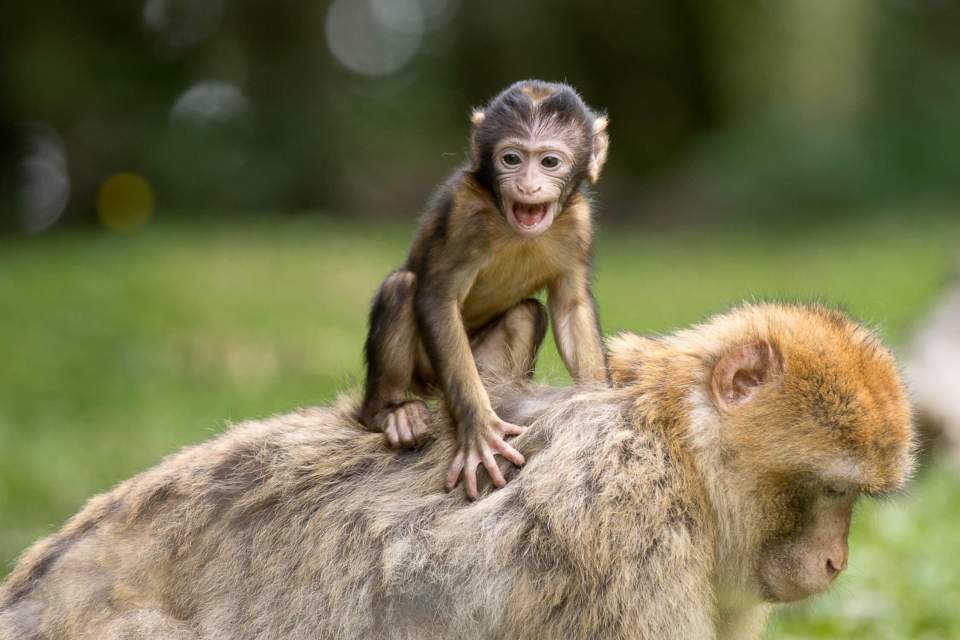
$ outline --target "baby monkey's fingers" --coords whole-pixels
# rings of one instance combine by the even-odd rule
[[[496,488],[506,486],[506,480],[494,456],[499,455],[517,466],[525,464],[525,457],[504,439],[504,435],[518,435],[524,433],[527,428],[506,422],[494,416],[485,433],[462,444],[448,472],[446,484],[448,491],[453,489],[462,476],[466,496],[472,500],[478,498],[477,471],[481,463],[487,472]]]
[[[461,448],[455,456],[448,470],[445,484],[447,491],[453,490],[456,486],[465,464],[467,452]]]
[[[496,461],[495,462],[493,451],[488,447],[484,447],[482,453],[482,460],[484,468],[486,469],[493,483],[496,487],[501,488],[506,485],[506,481]]]
[[[479,497],[479,493],[477,483],[477,470],[481,462],[481,454],[475,444],[467,453],[465,465],[462,472],[464,483],[465,492],[469,500],[474,500]]]
[[[487,442],[492,449],[494,453],[502,456],[517,466],[522,466],[525,462],[525,458],[520,452],[502,438],[505,435],[519,435],[525,432],[527,428],[504,421],[496,417],[494,428],[487,438]]]
[[[527,429],[527,427],[517,425],[498,419],[499,424],[497,428],[500,434],[505,435],[514,436],[523,434]]]

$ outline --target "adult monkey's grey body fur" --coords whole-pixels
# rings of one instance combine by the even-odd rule
[[[609,343],[612,387],[547,390],[514,381],[490,389],[497,413],[531,427],[514,441],[529,461],[521,470],[500,462],[513,481],[473,503],[442,491],[444,471],[455,444],[449,429],[434,429],[438,439],[419,451],[391,452],[379,434],[362,431],[353,402],[240,425],[219,438],[184,451],[91,502],[58,533],[29,548],[0,590],[0,639],[194,640],[372,638],[744,639],[758,637],[769,602],[794,600],[824,589],[846,565],[846,539],[852,505],[861,491],[879,494],[899,489],[910,472],[912,439],[909,408],[892,359],[870,334],[840,314],[818,308],[764,305],[744,307],[692,330],[654,340],[625,334]],[[532,363],[530,321],[544,313],[532,302],[510,316],[476,350],[478,365],[498,352],[498,334],[522,348],[512,381]]]
[[[62,531],[22,560],[33,570],[13,576],[2,595],[1,638],[286,638],[627,638],[641,621],[654,638],[704,636],[690,633],[709,621],[692,616],[687,603],[708,601],[705,585],[669,579],[673,595],[636,588],[635,577],[649,567],[690,560],[670,557],[678,550],[687,553],[702,523],[679,502],[670,521],[642,522],[643,496],[632,487],[637,483],[666,488],[676,480],[668,455],[653,437],[628,426],[618,400],[602,391],[564,393],[560,408],[524,436],[526,452],[551,441],[506,488],[472,504],[442,490],[444,472],[455,442],[448,430],[423,452],[391,453],[380,435],[361,432],[351,410],[317,409],[238,426],[214,441],[187,449],[93,501]],[[566,421],[584,428],[552,429],[546,422]]]

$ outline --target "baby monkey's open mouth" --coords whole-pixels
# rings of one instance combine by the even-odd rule
[[[528,203],[513,201],[507,203],[508,220],[515,230],[525,236],[536,236],[546,230],[552,223],[554,202]]]
[[[550,203],[527,204],[516,202],[513,205],[513,213],[519,224],[525,228],[534,228],[543,218],[546,214]]]

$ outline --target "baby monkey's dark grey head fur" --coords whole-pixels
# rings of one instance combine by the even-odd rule
[[[585,179],[596,183],[606,158],[608,143],[607,118],[592,111],[571,86],[528,79],[515,83],[496,96],[486,107],[474,111],[472,116],[471,169],[478,184],[493,195],[503,215],[519,234],[526,236],[537,236],[549,227],[555,216],[561,213],[571,195],[577,191]]]

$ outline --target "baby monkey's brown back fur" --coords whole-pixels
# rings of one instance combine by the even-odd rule
[[[500,415],[531,426],[515,443],[529,460],[522,470],[501,463],[512,482],[471,504],[441,491],[443,470],[457,445],[450,430],[438,430],[419,451],[391,451],[379,435],[362,431],[352,401],[242,425],[209,442],[187,449],[92,501],[58,533],[28,549],[0,591],[0,640],[236,640],[478,639],[749,640],[758,637],[769,605],[824,588],[835,577],[825,573],[845,548],[849,510],[859,491],[883,492],[900,489],[911,469],[912,428],[904,391],[891,356],[872,335],[840,314],[819,308],[769,305],[743,307],[691,330],[656,339],[623,334],[609,345],[614,385],[548,390],[525,381],[538,336],[536,304],[526,303],[476,345],[482,368],[504,379],[489,389]]]
[[[492,456],[499,454],[520,465],[524,458],[503,437],[522,433],[522,427],[502,421],[495,413],[480,380],[471,352],[471,341],[520,302],[546,288],[558,349],[576,382],[603,382],[606,378],[604,357],[590,285],[592,223],[590,205],[583,183],[597,181],[607,151],[606,119],[593,113],[569,86],[527,80],[513,85],[473,115],[470,162],[456,172],[436,194],[418,232],[404,267],[387,277],[373,303],[365,350],[367,373],[361,420],[371,430],[383,431],[392,446],[413,447],[426,433],[426,406],[411,395],[438,386],[457,431],[460,445],[447,476],[449,489],[463,476],[468,497],[476,497],[476,468],[483,464],[498,486],[505,482]]]

